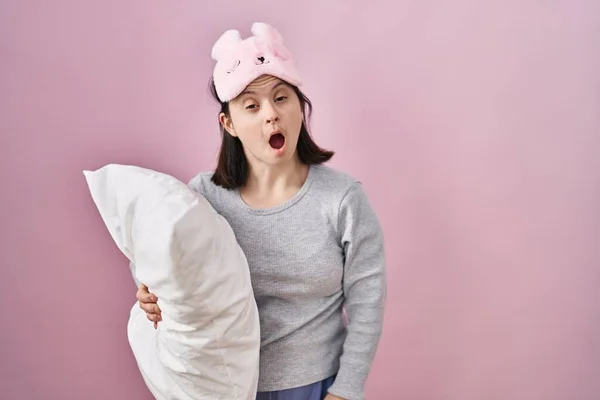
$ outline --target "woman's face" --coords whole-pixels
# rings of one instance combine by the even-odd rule
[[[257,162],[273,165],[288,161],[296,156],[296,148],[302,123],[302,111],[300,101],[292,87],[285,82],[273,76],[263,75],[248,85],[244,91],[229,103],[229,117],[224,114],[220,114],[220,122],[231,135],[239,138],[243,145],[246,156],[251,165]]]

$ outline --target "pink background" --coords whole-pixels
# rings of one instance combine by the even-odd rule
[[[288,1],[47,1],[0,1],[0,178],[2,182],[0,260],[0,400],[52,400],[149,399],[127,344],[125,325],[136,292],[126,262],[109,237],[89,196],[81,171],[113,162],[137,164],[173,174],[183,180],[213,166],[218,140],[216,110],[205,89],[211,71],[210,46],[222,31],[235,26],[246,36],[253,21],[270,22],[280,30],[297,59],[306,82],[305,91],[315,104],[314,133],[318,142],[339,152],[332,164],[362,179],[383,222],[388,246],[389,298],[384,336],[367,387],[368,399],[457,400],[593,400],[600,398],[600,212],[600,3],[591,1],[398,1]]]

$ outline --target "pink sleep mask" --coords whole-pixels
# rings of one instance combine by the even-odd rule
[[[212,57],[216,62],[213,74],[213,79],[218,97],[223,102],[228,102],[236,97],[254,80],[263,75],[272,75],[296,86],[301,86],[301,80],[296,70],[294,61],[290,53],[284,45],[282,36],[272,27],[265,23],[253,23],[251,30],[253,35],[243,40],[237,30],[229,30],[223,33],[212,48]]]

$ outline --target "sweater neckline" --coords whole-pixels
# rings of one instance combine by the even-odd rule
[[[273,207],[265,208],[254,208],[247,204],[242,198],[240,189],[235,189],[235,194],[236,202],[246,211],[253,214],[263,215],[274,214],[285,210],[291,207],[301,200],[310,188],[314,178],[314,165],[308,165],[308,172],[305,181],[301,187],[292,198],[281,204]]]

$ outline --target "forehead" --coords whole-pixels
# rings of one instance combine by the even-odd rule
[[[250,83],[244,90],[240,95],[249,94],[254,94],[262,92],[269,92],[276,88],[283,86],[289,86],[286,82],[276,77],[269,75],[262,75]]]

